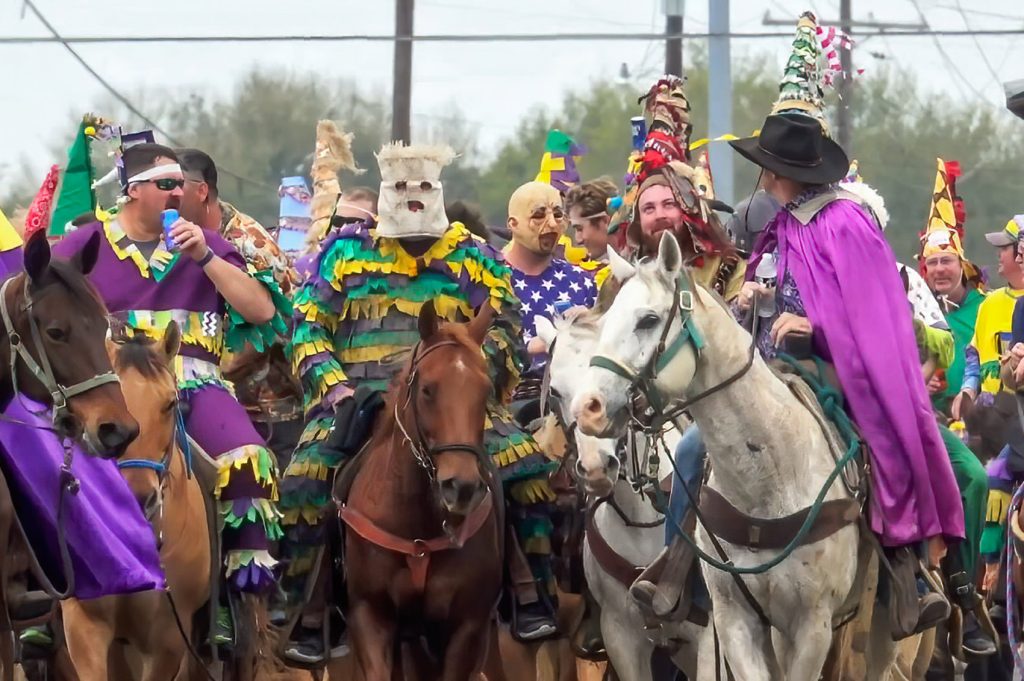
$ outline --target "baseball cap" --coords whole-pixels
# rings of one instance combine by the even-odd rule
[[[985,234],[986,241],[994,246],[1001,247],[1015,245],[1019,237],[1022,227],[1024,227],[1024,214],[1015,216],[1009,220],[1003,230]]]

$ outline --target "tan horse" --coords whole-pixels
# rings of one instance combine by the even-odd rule
[[[190,637],[193,616],[209,597],[211,559],[203,495],[197,479],[186,470],[185,458],[176,443],[177,386],[170,366],[179,349],[180,333],[172,323],[160,344],[143,337],[108,343],[108,350],[133,417],[140,423],[140,435],[120,460],[149,461],[155,466],[122,467],[122,473],[136,497],[142,503],[161,542],[160,555],[166,574],[169,591],[186,635]],[[126,653],[140,657],[143,681],[186,678],[188,651],[165,591],[151,591],[84,601],[71,599],[61,604],[69,654],[81,681],[104,681],[109,678],[108,657],[119,652],[115,642],[125,643]]]

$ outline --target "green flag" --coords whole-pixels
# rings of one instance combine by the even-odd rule
[[[68,152],[68,161],[63,174],[63,180],[54,212],[50,224],[48,236],[59,237],[64,235],[66,226],[74,218],[95,208],[95,198],[92,190],[93,172],[90,156],[90,140],[85,131],[88,123],[82,121],[75,139]]]

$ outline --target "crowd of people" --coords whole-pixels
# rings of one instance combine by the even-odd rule
[[[963,648],[975,661],[998,653],[987,607],[999,598],[1011,495],[1024,476],[1024,434],[1016,417],[1000,433],[1005,443],[984,468],[973,423],[1024,382],[1024,338],[1013,317],[1024,319],[1023,214],[984,236],[998,256],[998,273],[988,281],[964,250],[966,211],[956,188],[959,164],[941,159],[916,263],[898,264],[884,237],[889,213],[829,133],[823,99],[815,18],[803,15],[778,98],[758,135],[730,143],[761,170],[755,192],[732,208],[715,199],[707,155],[691,150],[689,108],[683,79],[665,75],[643,98],[648,129],[635,146],[624,188],[606,177],[583,182],[574,168],[574,146],[554,162],[549,151],[538,176],[510,192],[506,224],[489,228],[471,207],[444,199],[442,174],[455,155],[449,147],[386,145],[378,154],[381,188],[340,188],[336,170],[352,165],[347,138],[331,126],[318,129],[311,193],[304,178],[286,178],[281,187],[281,224],[268,229],[220,197],[216,161],[203,151],[121,139],[117,169],[121,195],[116,211],[93,210],[75,218],[52,248],[57,257],[73,257],[98,236],[101,249],[89,279],[124,333],[159,338],[172,320],[181,330],[182,347],[174,364],[185,431],[217,463],[216,497],[223,523],[223,590],[214,641],[229,648],[235,637],[231,600],[239,593],[267,594],[275,623],[293,622],[282,654],[292,662],[315,666],[345,647],[344,631],[324,635],[330,610],[325,601],[333,557],[325,552],[333,475],[349,463],[366,441],[398,362],[418,342],[417,315],[428,300],[444,321],[463,321],[488,304],[497,314],[484,348],[493,385],[484,448],[504,489],[511,540],[506,546],[512,632],[522,642],[557,636],[557,594],[552,564],[553,461],[533,438],[526,408],[542,391],[547,348],[536,332],[537,318],[554,319],[614,293],[607,251],[638,259],[656,255],[662,234],[674,235],[694,280],[729,303],[741,323],[762,314],[755,343],[762,356],[815,354],[833,363],[851,415],[871,452],[870,524],[910,599],[913,615],[904,636],[936,627],[957,607],[964,613]],[[684,553],[678,532],[692,510],[682,485],[698,493],[708,454],[698,428],[689,428],[675,453],[681,477],[674,477],[664,553],[638,578],[630,593],[648,611],[660,590],[681,601],[680,582],[664,583],[665,567]],[[948,588],[943,594],[924,586],[920,567],[941,567]],[[43,647],[52,642],[45,626],[23,631],[22,642]],[[706,592],[692,601],[707,610]]]

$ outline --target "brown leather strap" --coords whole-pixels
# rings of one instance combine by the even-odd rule
[[[595,518],[596,511],[600,505],[608,501],[608,497],[600,499],[587,510],[585,538],[597,562],[603,570],[628,589],[643,571],[644,567],[636,566],[614,551],[601,535],[596,525]]]
[[[481,529],[490,516],[493,505],[493,498],[489,490],[487,496],[465,520],[460,527],[457,540],[445,535],[426,540],[418,539],[411,540],[394,535],[381,528],[360,512],[349,506],[342,505],[339,513],[342,521],[353,531],[363,539],[381,548],[404,555],[412,576],[413,587],[420,593],[425,589],[431,553],[460,548]]]
[[[717,491],[705,485],[701,493],[700,506],[708,531],[732,544],[757,549],[769,549],[782,550],[796,536],[810,511],[809,507],[788,516],[770,519],[756,518],[745,514],[738,510]],[[841,499],[824,502],[817,518],[800,545],[805,545],[819,541],[830,536],[840,529],[856,521],[860,514],[859,505],[855,499]]]

